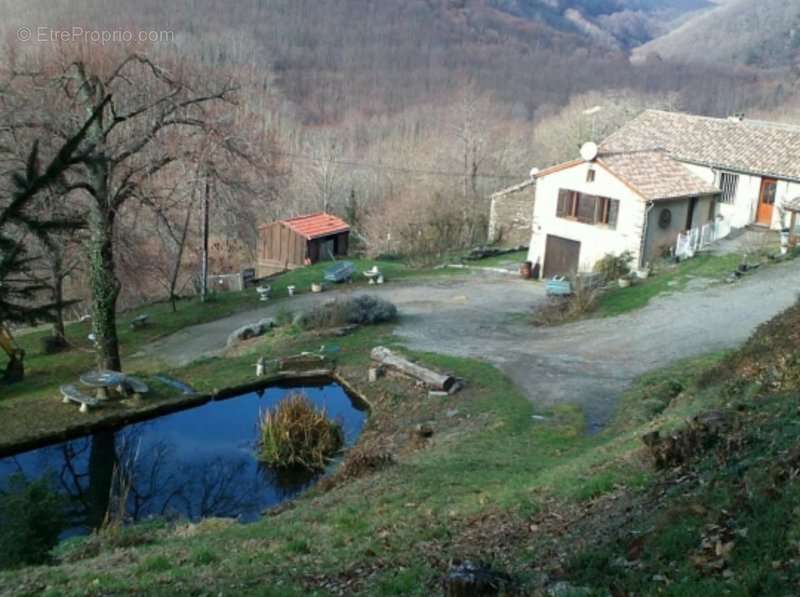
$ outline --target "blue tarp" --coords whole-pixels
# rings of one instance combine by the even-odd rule
[[[354,264],[348,261],[344,261],[335,264],[326,270],[324,277],[325,281],[336,283],[343,282],[352,279],[355,272]]]
[[[571,282],[563,277],[557,277],[546,281],[546,294],[550,296],[567,296],[573,293]]]

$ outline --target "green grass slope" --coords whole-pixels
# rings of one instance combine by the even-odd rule
[[[447,399],[430,399],[416,387],[391,377],[369,385],[366,381],[367,348],[392,341],[389,326],[364,329],[341,341],[340,368],[370,399],[374,408],[362,441],[366,449],[391,449],[397,463],[363,477],[319,487],[253,525],[213,520],[196,525],[158,523],[72,541],[58,548],[54,565],[0,573],[0,585],[11,594],[89,595],[144,594],[330,595],[436,595],[452,558],[480,559],[513,575],[528,595],[559,588],[560,594],[717,595],[794,595],[800,582],[800,483],[800,341],[800,304],[761,327],[742,349],[729,355],[711,355],[646,375],[623,397],[616,422],[599,435],[585,436],[581,414],[570,408],[538,413],[495,368],[480,362],[428,354],[415,355],[420,361],[466,378],[466,390]],[[251,368],[252,353],[202,362],[183,371],[190,378],[236,377]],[[296,351],[319,340],[300,336],[266,339],[252,350]],[[658,430],[667,465],[658,468],[641,438]],[[435,432],[431,441],[412,443],[407,432],[420,423],[431,425]]]

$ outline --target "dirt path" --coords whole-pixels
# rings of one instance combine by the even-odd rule
[[[644,309],[614,318],[593,319],[551,329],[533,329],[519,317],[544,297],[544,285],[529,283],[507,276],[484,273],[381,287],[374,292],[396,303],[403,315],[396,332],[411,348],[485,359],[497,365],[540,407],[569,402],[584,408],[590,430],[601,428],[613,414],[617,398],[636,376],[683,358],[734,347],[744,341],[757,326],[794,303],[800,290],[800,260],[765,269],[733,285],[719,285],[657,298]],[[181,364],[222,351],[228,334],[241,325],[276,314],[279,303],[260,309],[182,331],[151,346],[147,352],[172,364]],[[316,302],[333,297],[329,295],[305,295],[292,300],[291,309],[303,309]]]

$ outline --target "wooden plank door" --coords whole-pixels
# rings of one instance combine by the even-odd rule
[[[685,230],[691,230],[693,227],[694,217],[696,209],[699,200],[699,196],[690,198],[687,213],[687,220]]]
[[[551,278],[557,275],[561,275],[573,278],[577,273],[579,265],[580,247],[580,242],[571,240],[556,236],[548,235],[546,241],[546,245],[544,259],[544,277]]]
[[[770,226],[772,222],[774,206],[776,197],[777,181],[773,179],[765,179],[762,180],[756,219],[756,223],[763,225]]]

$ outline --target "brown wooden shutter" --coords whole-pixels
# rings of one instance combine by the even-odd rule
[[[560,189],[559,192],[557,206],[557,211],[556,213],[557,217],[564,217],[570,215],[570,191],[564,189]]]
[[[608,199],[608,219],[607,223],[610,228],[616,229],[619,211],[619,200]]]

